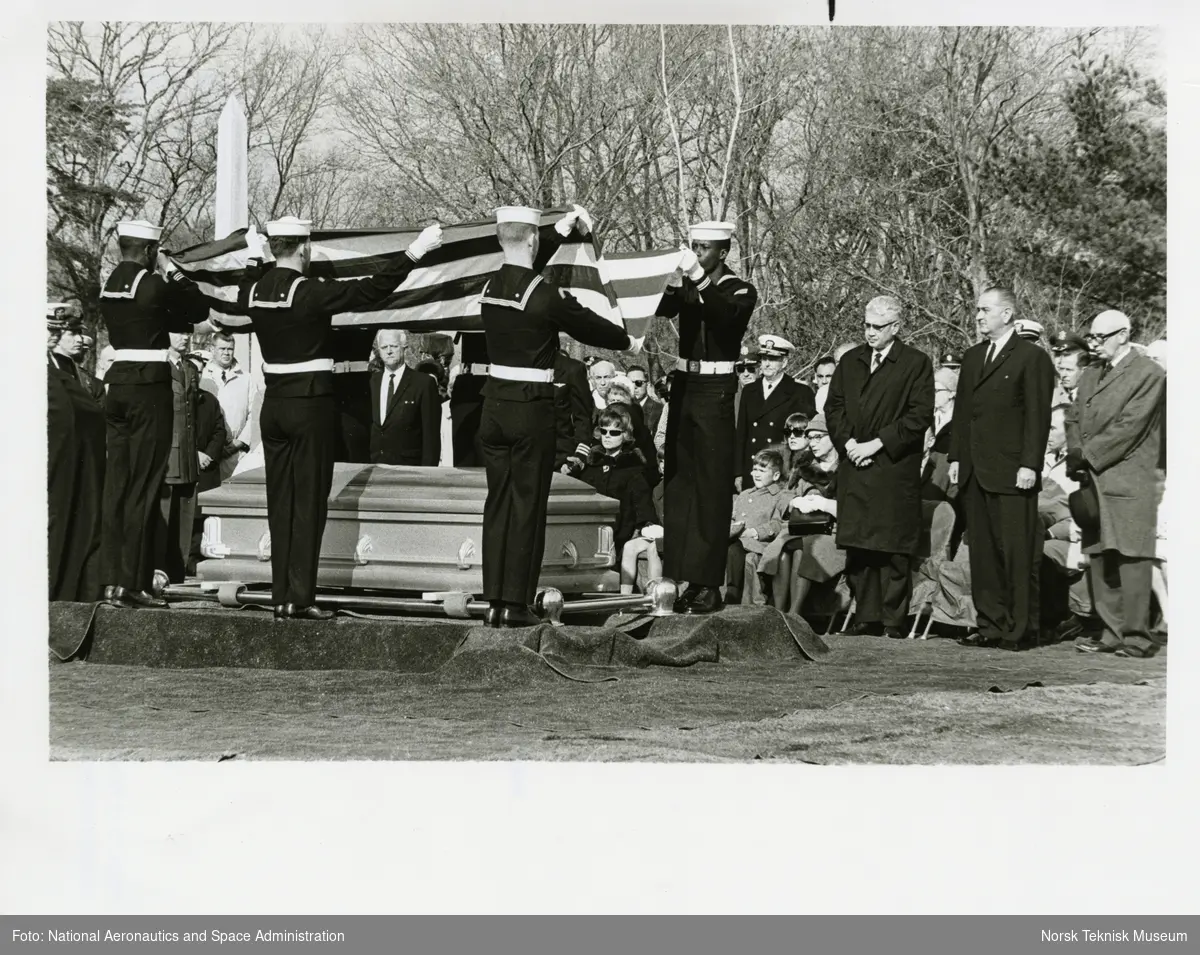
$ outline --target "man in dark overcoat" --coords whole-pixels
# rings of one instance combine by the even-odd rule
[[[993,288],[982,292],[977,303],[977,327],[984,340],[968,349],[963,357],[952,420],[949,481],[959,487],[969,549],[972,590],[979,630],[961,641],[966,645],[1018,650],[1037,644],[1039,624],[1037,601],[1044,532],[1038,514],[1038,495],[1050,423],[1055,374],[1048,352],[1015,334],[1016,298],[1009,289]]]
[[[839,453],[837,544],[847,553],[847,572],[856,603],[855,622],[850,633],[903,637],[911,592],[911,556],[919,550],[922,515],[920,496],[924,436],[933,419],[934,388],[930,358],[896,338],[904,315],[898,299],[880,295],[867,304],[864,325],[866,343],[850,350],[837,364],[824,406],[828,431]]]
[[[815,395],[809,386],[798,381],[784,371],[785,364],[794,349],[792,344],[777,334],[760,335],[757,343],[762,376],[744,387],[738,407],[735,446],[737,465],[736,490],[741,491],[753,486],[751,471],[754,455],[768,448],[786,443],[785,425],[790,414],[799,413],[810,419],[816,414]]]
[[[1068,468],[1082,481],[1091,482],[1098,493],[1099,527],[1081,527],[1083,551],[1090,555],[1089,572],[1096,609],[1105,627],[1101,639],[1077,642],[1078,649],[1093,652],[1114,652],[1123,657],[1151,657],[1159,648],[1150,631],[1151,578],[1156,549],[1158,468],[1162,435],[1161,422],[1165,399],[1165,373],[1154,360],[1129,348],[1130,320],[1121,312],[1105,311],[1093,320],[1089,342],[1098,360],[1083,372],[1074,404],[1067,411]]]

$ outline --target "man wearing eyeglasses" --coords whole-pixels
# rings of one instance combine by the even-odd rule
[[[1081,375],[1077,398],[1066,414],[1069,474],[1082,483],[1091,482],[1098,495],[1099,527],[1081,526],[1083,551],[1090,555],[1089,572],[1096,609],[1105,627],[1101,639],[1077,641],[1076,647],[1083,652],[1111,652],[1122,657],[1152,657],[1160,647],[1150,633],[1150,603],[1158,508],[1157,480],[1166,374],[1152,358],[1136,353],[1130,346],[1131,323],[1128,317],[1118,311],[1106,311],[1094,318],[1087,341],[1097,361]]]
[[[1052,360],[1042,348],[1016,334],[1017,303],[1013,292],[1002,287],[985,290],[977,301],[976,326],[984,340],[965,351],[957,388],[951,436],[949,481],[959,487],[968,538],[972,590],[978,629],[962,641],[963,645],[1018,650],[1037,645],[1039,626],[1037,600],[1044,532],[1038,516],[1040,477],[1050,425],[1055,376]]]
[[[897,338],[903,316],[901,302],[890,296],[879,296],[867,303],[864,320],[865,343],[854,347],[839,361],[830,384],[824,410],[828,430],[841,458],[837,479],[838,517],[837,543],[847,554],[846,570],[857,607],[850,634],[903,637],[911,592],[911,555],[919,550],[922,513],[920,501],[921,468],[925,434],[933,419],[933,374],[929,357]]]
[[[647,370],[641,366],[635,365],[626,371],[626,376],[630,383],[634,401],[640,405],[643,411],[647,427],[651,434],[656,433],[664,405],[650,396],[648,388],[649,383]]]

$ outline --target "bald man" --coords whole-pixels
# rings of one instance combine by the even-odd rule
[[[964,645],[1015,650],[1029,649],[1039,642],[1038,584],[1044,532],[1038,516],[1038,494],[1050,422],[1055,373],[1051,358],[1041,347],[1016,335],[1017,301],[1011,290],[997,287],[986,290],[977,299],[976,325],[983,340],[964,353],[955,399],[949,458],[949,482],[958,486],[966,521],[972,588],[979,629],[961,641]]]
[[[612,362],[605,360],[599,360],[592,365],[589,376],[592,382],[593,388],[592,396],[596,409],[604,409],[607,405],[607,396],[617,372],[616,366]]]
[[[1082,373],[1076,399],[1066,414],[1069,474],[1082,484],[1092,484],[1098,496],[1099,527],[1081,526],[1083,550],[1090,556],[1089,572],[1096,609],[1105,627],[1100,639],[1077,641],[1078,650],[1140,658],[1152,656],[1160,649],[1150,632],[1150,605],[1153,562],[1156,553],[1157,477],[1162,434],[1161,423],[1165,398],[1165,373],[1153,359],[1130,348],[1131,322],[1122,312],[1104,311],[1093,320],[1087,340],[1096,361]]]

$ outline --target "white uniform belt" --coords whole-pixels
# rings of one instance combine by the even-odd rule
[[[334,363],[332,370],[335,374],[346,373],[351,373],[368,372],[370,369],[368,361],[344,361]]]
[[[492,363],[490,367],[490,376],[494,378],[517,381],[553,383],[554,375],[554,369],[542,369],[508,366],[499,365]]]
[[[164,362],[168,360],[167,349],[115,349],[112,358],[112,362]]]
[[[485,363],[474,363],[463,366],[460,371],[460,374],[482,376],[487,376],[489,373],[490,365]]]
[[[273,374],[290,374],[311,372],[332,371],[334,367],[333,359],[314,359],[309,361],[293,363],[263,363],[263,372]]]
[[[734,361],[711,361],[689,360],[679,358],[676,363],[676,370],[689,373],[706,375],[725,374],[734,374]]]

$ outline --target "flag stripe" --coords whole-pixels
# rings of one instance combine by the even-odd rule
[[[334,316],[334,326],[396,326],[423,330],[480,331],[480,298],[487,281],[504,263],[492,220],[445,226],[443,245],[427,254],[394,292],[369,311]],[[669,278],[679,264],[679,250],[616,253],[598,259],[594,242],[573,236],[559,247],[543,274],[552,283],[571,292],[585,306],[617,324],[623,323],[634,337],[645,336]],[[379,273],[401,256],[420,230],[411,227],[385,230],[325,230],[312,233],[311,276],[343,281]],[[238,286],[249,274],[251,256],[261,254],[271,260],[265,238],[241,229],[223,239],[167,254],[210,297],[227,302],[236,301]],[[543,213],[542,230],[550,227],[562,216],[562,209]],[[221,324],[236,327],[250,324],[247,318],[222,315]]]

